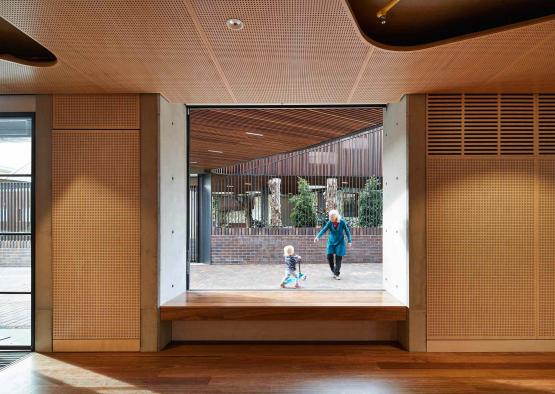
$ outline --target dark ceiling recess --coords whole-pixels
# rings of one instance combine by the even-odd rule
[[[369,41],[376,46],[393,50],[404,50],[419,49],[462,39],[525,24],[553,19],[555,12],[555,0],[401,0],[397,1],[379,0],[347,0],[359,28]],[[377,13],[385,9],[385,17],[379,18]]]
[[[0,17],[0,59],[30,66],[41,67],[53,66],[57,61],[56,56],[47,49],[12,25],[4,19]]]

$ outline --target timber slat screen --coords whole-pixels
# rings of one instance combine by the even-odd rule
[[[373,210],[365,212],[366,219],[362,219],[362,213],[360,207],[361,194],[366,188],[373,194],[372,198],[381,202],[382,196],[381,184],[382,170],[382,127],[380,126],[353,135],[299,151],[271,156],[218,169],[212,171],[212,235],[298,235],[313,234],[316,228],[322,226],[327,221],[326,192],[330,182],[337,191],[337,208],[351,227],[353,235],[381,235],[381,203],[369,208]],[[299,182],[301,178],[308,183],[312,196],[316,219],[307,223],[294,222],[291,216],[294,206],[294,198],[299,192]],[[281,226],[271,224],[269,209],[270,182],[275,179],[280,179],[281,215]]]
[[[0,180],[0,200],[3,204],[0,208],[0,233],[4,234],[0,236],[0,246],[7,248],[30,248],[30,238],[19,235],[6,234],[4,233],[29,233],[31,228],[31,183],[24,181],[12,181]]]

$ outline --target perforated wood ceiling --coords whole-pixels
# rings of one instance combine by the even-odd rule
[[[363,40],[344,0],[265,0],[261,1],[191,0],[126,0],[94,1],[21,0],[0,2],[0,15],[53,52],[59,59],[58,65],[45,70],[0,61],[0,93],[160,92],[174,102],[195,103],[384,103],[397,101],[404,93],[459,91],[531,92],[555,91],[555,69],[552,64],[555,53],[555,21],[548,22],[415,52],[391,52],[374,47]],[[246,27],[240,31],[230,31],[225,26],[225,20],[231,17],[243,19]]]
[[[377,126],[383,123],[383,108],[360,107],[358,108],[304,108],[210,109],[192,109],[190,115],[191,144],[190,151],[190,161],[193,168],[202,169],[212,169],[279,153],[297,150],[331,139],[341,137],[363,129]]]

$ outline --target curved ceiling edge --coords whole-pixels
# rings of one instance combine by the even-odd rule
[[[57,64],[57,57],[49,50],[33,39],[4,19],[0,17],[0,35],[3,39],[0,43],[0,60],[7,61],[33,67],[49,67]]]
[[[430,16],[424,12],[417,15],[426,15],[420,18],[414,17],[414,13],[406,13],[411,9],[405,5],[414,6],[415,1],[422,5],[422,0],[402,0],[396,2],[397,6],[388,11],[387,21],[384,25],[377,15],[385,1],[374,0],[366,1],[367,6],[364,15],[357,15],[357,8],[352,5],[357,4],[360,8],[361,0],[345,0],[348,8],[362,38],[375,47],[386,50],[401,52],[421,50],[458,42],[479,37],[555,20],[555,0],[550,7],[554,12],[550,14],[512,23],[454,35],[448,31],[460,32],[462,28],[452,29],[443,29],[443,34],[436,34],[434,27],[428,24],[420,35],[414,32],[419,30],[418,24],[424,22],[424,20],[440,22],[442,17],[453,20],[454,15],[447,15],[437,12]],[[388,26],[388,30],[376,35],[371,34],[376,31],[376,25]],[[398,24],[402,21],[406,22],[409,17],[410,23],[399,27]],[[442,2],[445,0],[426,0],[430,3]],[[410,35],[410,39],[406,40],[409,44],[402,44],[405,37]],[[387,32],[392,33],[390,38],[383,38]],[[469,2],[467,0],[452,0],[461,3]],[[365,26],[360,20],[366,20],[370,23]],[[424,42],[431,37],[439,38]],[[494,2],[497,0],[482,0],[486,2]],[[517,3],[521,0],[511,0]],[[441,24],[437,29],[443,28]],[[404,10],[400,7],[405,6]],[[374,26],[370,28],[369,24]]]

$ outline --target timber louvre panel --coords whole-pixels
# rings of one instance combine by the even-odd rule
[[[555,94],[538,94],[539,120],[538,119],[539,134],[539,155],[547,155],[551,154],[555,155]]]
[[[485,155],[500,156],[519,156],[555,154],[555,94],[428,94],[427,99],[427,155],[459,155],[470,156]]]
[[[427,150],[429,155],[460,155],[462,147],[462,125],[463,105],[462,96],[458,94],[445,94],[443,95],[428,95],[427,102]]]
[[[500,155],[530,155],[534,154],[534,95],[530,94],[504,94],[497,97],[500,103],[500,142]]]
[[[463,124],[464,136],[464,154],[469,155],[497,154],[499,143],[498,123],[499,115],[499,108],[497,96],[492,94],[486,94],[478,95],[468,94],[464,96],[464,120]]]

